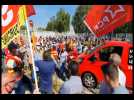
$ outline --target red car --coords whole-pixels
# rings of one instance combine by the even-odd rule
[[[87,55],[79,58],[80,60],[80,66],[79,71],[82,79],[83,85],[89,88],[95,88],[99,82],[103,80],[103,74],[101,70],[101,66],[109,61],[110,54],[114,53],[118,53],[121,57],[122,61],[121,62],[121,68],[125,74],[126,76],[126,84],[127,88],[132,88],[132,83],[133,85],[132,78],[133,61],[133,45],[131,43],[123,41],[111,41],[104,43],[105,44],[99,46],[95,48]]]

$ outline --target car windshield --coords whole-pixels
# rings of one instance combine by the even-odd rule
[[[102,44],[98,45],[91,50],[88,50],[88,54],[90,54],[95,51],[95,50],[105,44],[103,42]]]

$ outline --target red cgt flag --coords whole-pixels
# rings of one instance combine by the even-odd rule
[[[34,7],[32,6],[34,5],[26,5],[27,17],[29,17],[36,14],[35,11]]]
[[[89,29],[92,33],[93,33],[98,37],[103,36],[101,35],[107,34],[115,29],[120,26],[126,23],[131,21],[132,19],[132,5],[94,5],[88,12],[84,19],[85,26],[86,25]]]
[[[18,17],[17,16],[19,8],[19,6],[17,5],[2,5],[2,35],[17,23],[17,19]]]

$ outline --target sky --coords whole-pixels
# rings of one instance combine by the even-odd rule
[[[51,17],[56,15],[56,13],[60,10],[58,9],[62,8],[71,15],[71,19],[72,17],[75,13],[75,11],[77,7],[77,5],[34,5],[34,10],[35,8],[36,15],[30,17],[31,21],[32,19],[34,24],[35,25],[39,27],[46,27],[48,22],[49,22]]]

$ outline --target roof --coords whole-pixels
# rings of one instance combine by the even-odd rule
[[[109,41],[105,42],[105,44],[108,43],[109,44],[113,43],[119,45],[128,45],[133,46],[133,44],[131,42],[127,41]]]

